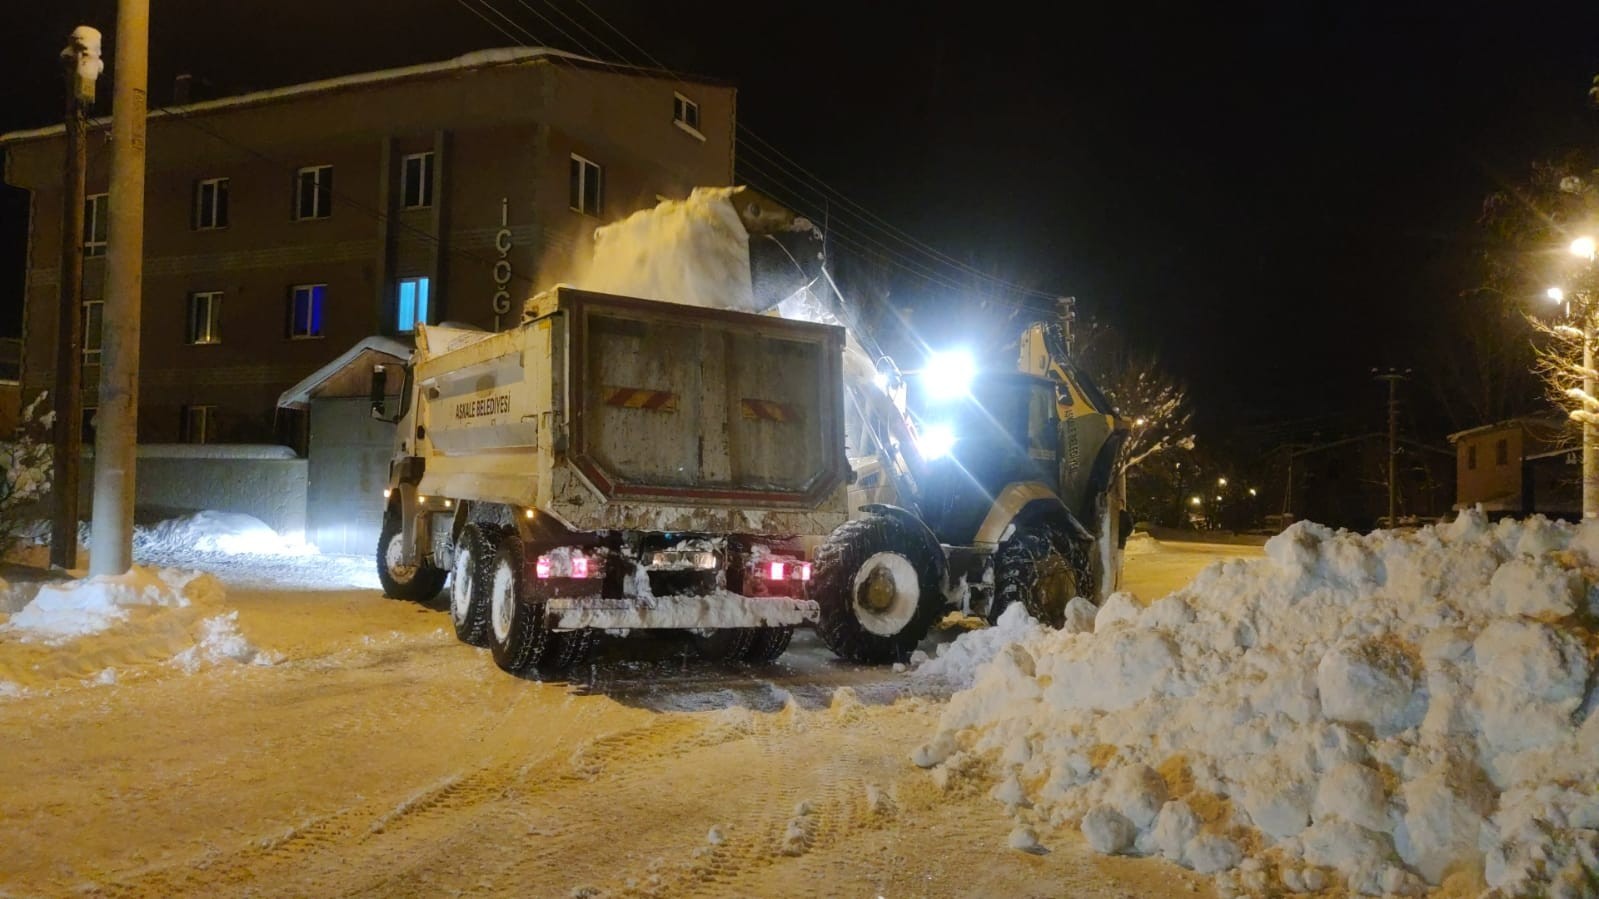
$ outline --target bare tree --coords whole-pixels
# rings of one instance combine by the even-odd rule
[[[1095,382],[1110,400],[1120,416],[1129,424],[1131,431],[1118,456],[1116,473],[1119,477],[1158,454],[1193,450],[1195,441],[1186,390],[1161,365],[1157,354],[1131,346],[1119,332],[1103,322],[1080,318],[1074,327],[1073,348],[1077,363]]]

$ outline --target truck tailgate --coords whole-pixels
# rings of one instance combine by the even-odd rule
[[[561,289],[559,305],[568,315],[571,441],[568,457],[606,497],[739,505],[812,507],[842,484],[848,468],[842,453],[842,330],[833,327],[768,317]]]

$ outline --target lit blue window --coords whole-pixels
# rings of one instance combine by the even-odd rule
[[[289,338],[318,338],[323,336],[323,322],[327,287],[324,283],[313,285],[302,285],[292,288],[288,332]]]
[[[398,285],[396,325],[398,332],[407,333],[414,331],[418,323],[425,324],[431,323],[429,315],[429,279],[424,277],[401,280]]]

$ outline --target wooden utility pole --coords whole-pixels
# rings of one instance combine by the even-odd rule
[[[1405,379],[1406,375],[1393,368],[1384,373],[1377,373],[1375,378],[1388,383],[1388,444],[1387,477],[1388,507],[1388,528],[1397,528],[1397,499],[1398,419],[1399,403],[1397,390],[1399,382]]]
[[[96,80],[102,69],[100,32],[82,25],[74,30],[60,55],[66,90],[62,220],[53,434],[53,470],[52,491],[56,499],[53,513],[50,557],[51,565],[68,570],[77,567],[77,535],[81,452],[82,384],[82,284],[86,182],[86,120],[95,98]]]
[[[91,571],[92,576],[125,574],[131,567],[135,476],[142,278],[147,100],[147,65],[149,0],[117,0],[107,274],[102,337],[102,359],[96,430]]]

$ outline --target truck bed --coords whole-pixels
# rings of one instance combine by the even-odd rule
[[[445,329],[424,330],[416,374],[420,387],[417,451],[425,460],[421,493],[539,508],[577,530],[622,529],[767,534],[826,534],[845,519],[844,485],[848,470],[842,431],[842,329],[803,322],[561,288],[539,299],[524,324],[510,331],[467,340]]]

